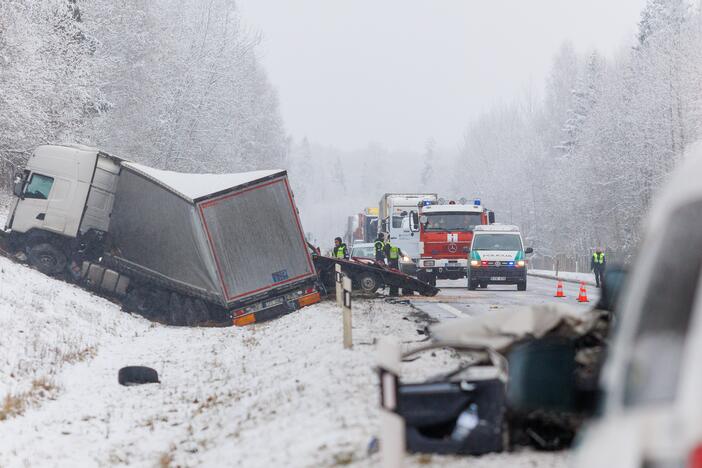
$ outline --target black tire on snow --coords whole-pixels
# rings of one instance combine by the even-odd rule
[[[49,243],[41,243],[31,247],[28,253],[28,260],[31,266],[43,273],[51,276],[59,274],[64,271],[67,263],[67,258],[63,252]]]
[[[371,294],[376,292],[379,288],[380,281],[376,275],[371,273],[364,273],[359,276],[358,281],[359,288],[362,292]]]
[[[121,368],[118,372],[118,381],[120,385],[129,386],[153,383],[160,383],[157,372],[153,368],[142,366],[129,366]]]
[[[478,282],[476,281],[471,280],[469,276],[468,278],[468,282],[467,283],[468,289],[472,291],[476,290],[478,286]]]
[[[429,278],[429,281],[427,281],[431,286],[436,287],[437,278],[436,275],[432,274],[431,274]]]
[[[517,285],[517,287],[518,291],[526,291],[527,287],[527,282],[525,279],[523,282],[519,282]]]

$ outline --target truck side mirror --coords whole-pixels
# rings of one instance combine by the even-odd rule
[[[22,200],[24,198],[23,191],[24,190],[25,178],[24,173],[20,172],[15,174],[13,185],[13,194]]]
[[[488,214],[488,223],[490,224],[494,224],[495,222],[495,215],[494,211],[489,211]]]
[[[525,254],[532,254],[534,251],[532,247],[527,247],[525,250]]]
[[[419,217],[417,212],[416,211],[412,211],[411,210],[409,219],[410,225],[410,230],[413,232],[418,232],[419,230]]]
[[[419,219],[421,225],[426,225],[428,222],[428,217],[426,215],[422,215]]]

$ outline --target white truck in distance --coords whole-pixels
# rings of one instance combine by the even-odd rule
[[[410,229],[410,219],[409,214],[413,211],[417,211],[419,205],[434,203],[438,200],[437,194],[427,193],[386,193],[379,201],[379,230],[387,234],[392,244],[400,248],[405,255],[400,262],[400,271],[412,275],[416,274],[416,267],[420,254],[419,236]]]
[[[108,296],[120,299],[125,308],[155,320],[175,325],[232,324],[242,325],[275,317],[319,300],[317,277],[302,231],[285,170],[273,170],[234,174],[185,174],[155,169],[118,158],[88,146],[39,146],[30,158],[24,171],[16,175],[13,201],[5,229],[1,231],[4,247],[17,258],[23,258],[43,273],[77,282]]]

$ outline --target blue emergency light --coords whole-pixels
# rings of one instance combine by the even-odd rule
[[[429,206],[433,203],[429,200],[423,200],[423,206]]]
[[[475,199],[474,201],[474,205],[479,206],[481,205],[481,200],[479,199]]]

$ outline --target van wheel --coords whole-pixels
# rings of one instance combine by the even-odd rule
[[[36,269],[45,274],[50,275],[56,275],[64,271],[67,263],[67,258],[59,249],[48,243],[41,243],[30,248],[28,255],[29,264]]]
[[[527,282],[525,279],[523,282],[519,282],[517,285],[517,287],[518,291],[526,291],[527,287]]]
[[[472,291],[477,289],[478,285],[478,282],[476,281],[470,280],[470,277],[468,280],[468,289]]]

